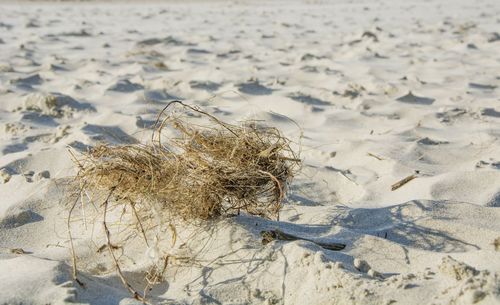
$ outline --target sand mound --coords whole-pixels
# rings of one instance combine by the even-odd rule
[[[22,110],[29,111],[39,112],[46,115],[59,118],[62,117],[71,117],[74,112],[85,111],[90,112],[94,112],[95,108],[88,104],[81,103],[69,96],[57,93],[46,94],[40,93],[33,93],[26,96],[23,105]]]

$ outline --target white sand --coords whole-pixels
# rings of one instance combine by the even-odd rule
[[[197,258],[185,264],[178,260],[168,267],[165,282],[150,292],[152,302],[166,304],[500,304],[500,254],[491,243],[500,236],[500,1],[415,1],[378,0],[374,1],[319,1],[289,2],[215,1],[179,4],[49,3],[4,2],[0,6],[0,139],[0,259],[0,304],[62,304],[68,302],[91,304],[135,304],[112,270],[107,255],[94,253],[82,228],[76,241],[86,290],[71,282],[66,225],[67,210],[62,201],[65,179],[75,173],[66,146],[80,151],[101,141],[120,144],[147,140],[154,115],[170,100],[176,98],[202,106],[228,122],[246,118],[264,119],[297,140],[300,131],[285,115],[301,125],[303,169],[293,184],[279,223],[246,216],[233,217],[189,238],[181,233],[177,242]],[[347,249],[334,253],[307,241],[260,243],[259,231],[266,228],[276,228],[311,239],[346,242]],[[137,287],[149,260],[139,245],[123,259],[129,279]],[[390,185],[417,171],[417,177],[393,192]],[[25,250],[25,254],[10,253],[16,248]],[[358,268],[365,261],[370,268]]]

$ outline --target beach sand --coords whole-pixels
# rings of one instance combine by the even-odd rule
[[[310,1],[303,1],[71,2],[1,2],[0,12],[0,304],[141,304],[123,287],[106,254],[94,251],[99,245],[82,223],[74,223],[76,248],[85,289],[73,282],[66,221],[68,216],[65,182],[77,173],[68,151],[81,152],[101,142],[116,144],[148,142],[157,113],[170,101],[176,99],[198,106],[225,121],[260,120],[279,129],[301,146],[302,169],[291,185],[279,222],[243,215],[215,222],[192,235],[179,232],[175,258],[168,266],[164,281],[147,294],[153,304],[500,304],[500,248],[494,244],[500,233],[500,1],[417,1]],[[121,258],[127,278],[138,291],[153,256],[168,253],[168,247],[155,250],[133,244]],[[262,246],[259,231],[274,228],[318,242],[342,242],[348,246],[342,251],[328,251],[309,241],[276,241]],[[410,176],[408,183],[396,183]]]

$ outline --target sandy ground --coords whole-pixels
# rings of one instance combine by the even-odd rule
[[[243,215],[212,224],[197,234],[179,235],[177,251],[186,251],[191,259],[171,261],[164,282],[149,292],[151,303],[160,304],[500,304],[500,254],[493,244],[500,235],[500,2],[494,0],[472,1],[401,1],[379,0],[371,1],[241,2],[215,1],[195,3],[89,3],[85,4],[5,2],[0,6],[0,260],[0,304],[136,304],[117,278],[107,254],[94,251],[101,244],[81,223],[74,226],[84,289],[71,281],[64,182],[76,172],[67,149],[82,151],[102,141],[117,144],[147,141],[157,112],[172,98],[199,105],[224,120],[261,119],[282,129],[288,137],[299,139],[302,131],[303,171],[294,181],[279,223]],[[121,258],[132,285],[139,288],[152,254],[166,254],[170,248],[148,249],[138,244]],[[317,241],[347,243],[345,251],[328,251],[309,241],[277,242],[262,246],[259,231],[272,227]],[[393,184],[410,175],[417,177],[393,191]]]

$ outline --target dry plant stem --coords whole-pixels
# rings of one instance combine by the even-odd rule
[[[372,153],[368,152],[367,155],[375,158],[381,161],[384,160],[384,159]]]
[[[175,226],[171,223],[170,222],[169,227],[172,232],[172,247],[174,247],[176,243],[177,237],[177,232]]]
[[[391,190],[394,191],[406,184],[412,180],[418,177],[414,174],[411,175],[406,177],[399,181],[395,183],[391,186]]]
[[[204,115],[208,117],[213,120],[233,134],[234,136],[238,137],[238,134],[236,133],[223,122],[218,119],[210,114],[199,109],[197,109],[178,100],[176,100],[168,103],[162,110],[158,115],[157,119],[154,126],[157,127],[158,135],[158,141],[161,147],[160,138],[160,134],[166,120],[162,121],[162,123],[158,128],[158,124],[160,121],[161,117],[170,106],[175,104],[179,104],[186,108]],[[152,140],[154,143],[154,138],[155,132],[153,132],[152,136]]]
[[[72,214],[78,202],[79,197],[81,197],[81,191],[80,192],[79,196],[76,196],[76,198],[71,207],[69,211],[67,222],[67,227],[70,244],[71,255],[72,259],[72,276],[73,280],[79,284],[80,286],[85,287],[85,285],[82,281],[78,279],[77,274],[78,273],[77,268],[77,259],[74,246],[71,230],[71,220]],[[83,168],[82,166],[76,157],[71,150],[67,149],[71,155],[73,162],[75,162],[81,170]],[[85,187],[81,185],[80,185],[80,191]],[[83,200],[82,203],[83,205]]]
[[[165,272],[168,265],[169,260],[170,256],[168,255],[166,255],[164,259],[164,264],[162,270],[160,274],[163,275]]]
[[[133,211],[134,215],[136,218],[138,222],[139,227],[145,241],[147,247],[148,246],[149,248],[149,245],[144,228],[137,211],[135,207],[135,204],[131,201],[129,201],[131,207]]]
[[[275,176],[268,172],[260,170],[259,172],[260,172],[269,176],[276,184],[278,188],[279,192],[279,197],[276,204],[276,218],[278,222],[279,220],[279,212],[281,208],[281,203],[284,198],[284,192],[282,188],[282,186],[278,179]]]
[[[297,162],[297,163],[302,162],[302,160],[297,158],[282,157],[281,159],[288,161]]]
[[[149,304],[146,299],[137,292],[128,282],[125,278],[122,272],[118,261],[113,251],[115,247],[111,242],[110,236],[110,232],[107,225],[106,219],[109,200],[117,187],[112,187],[107,197],[104,202],[103,224],[106,235],[107,244],[108,246],[108,250],[114,262],[115,267],[118,275],[122,283],[125,287],[132,295],[136,299],[146,304]]]
[[[78,195],[77,198],[72,205],[70,209],[67,221],[67,226],[70,244],[71,253],[72,261],[72,276],[73,280],[83,287],[86,285],[78,279],[77,274],[77,259],[74,246],[73,239],[72,237],[70,223],[71,225],[71,218],[73,211],[76,206],[78,202]]]

